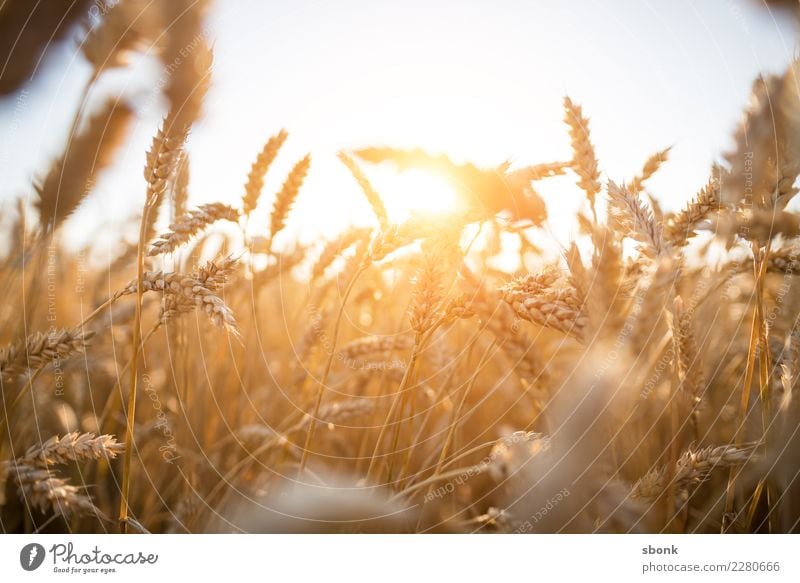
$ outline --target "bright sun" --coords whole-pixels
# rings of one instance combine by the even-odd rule
[[[387,168],[388,175],[381,176],[381,181],[375,181],[387,209],[388,214],[393,221],[399,221],[404,219],[415,212],[421,212],[435,214],[447,211],[453,210],[457,202],[457,194],[453,185],[443,178],[420,170],[413,170],[398,172]]]

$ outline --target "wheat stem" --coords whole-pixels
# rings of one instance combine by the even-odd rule
[[[361,266],[352,276],[342,297],[341,304],[334,325],[329,353],[323,373],[318,384],[313,411],[306,437],[301,459],[299,466],[298,477],[301,477],[307,463],[321,405],[332,364],[336,354],[336,347],[341,323],[347,301],[360,274],[366,270],[366,266]]]

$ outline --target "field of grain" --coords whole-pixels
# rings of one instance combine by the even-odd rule
[[[125,56],[157,41],[163,66],[179,61],[162,90],[169,109],[142,158],[144,174],[127,178],[141,188],[141,215],[133,218],[138,235],[106,266],[65,245],[62,228],[127,142],[132,111],[113,96],[100,106],[73,112],[71,138],[8,217],[0,274],[4,300],[0,306],[0,531],[5,532],[485,532],[508,533],[613,532],[762,533],[800,531],[800,405],[794,397],[800,375],[800,300],[795,272],[800,264],[800,217],[792,204],[800,171],[800,64],[754,82],[751,104],[727,151],[683,210],[668,213],[648,191],[648,181],[656,172],[670,172],[669,151],[643,152],[638,176],[606,176],[592,142],[591,105],[576,94],[563,99],[563,121],[573,149],[571,159],[524,160],[489,168],[453,160],[444,153],[384,146],[341,151],[339,157],[375,213],[371,227],[347,227],[338,238],[304,244],[283,239],[306,178],[315,172],[313,153],[292,162],[291,171],[276,178],[271,168],[293,136],[277,127],[266,137],[235,199],[195,206],[188,202],[192,161],[183,144],[203,111],[204,96],[212,78],[213,50],[202,35],[205,2],[148,3],[122,0],[95,12],[79,54],[95,68],[90,85],[127,64]],[[451,182],[459,198],[448,212],[418,214],[394,224],[369,176],[376,167],[424,171]],[[575,240],[552,259],[534,242],[556,201],[539,195],[536,184],[566,175],[586,199],[574,222]],[[255,224],[250,218],[257,208],[268,209],[268,221]]]

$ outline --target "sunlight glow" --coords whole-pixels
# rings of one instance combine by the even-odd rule
[[[423,171],[412,170],[404,172],[398,172],[390,171],[391,175],[387,176],[380,182],[378,188],[384,200],[390,219],[394,221],[400,221],[409,217],[412,213],[417,212],[435,214],[454,209],[458,201],[458,195],[453,185],[443,178]]]

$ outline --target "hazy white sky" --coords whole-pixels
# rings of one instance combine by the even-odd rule
[[[736,0],[587,0],[485,1],[449,0],[361,1],[299,0],[276,2],[257,0],[219,0],[209,20],[215,49],[214,81],[204,118],[190,138],[192,202],[238,199],[251,161],[269,135],[286,126],[291,136],[268,180],[262,206],[264,224],[271,197],[296,159],[311,150],[313,167],[292,222],[304,237],[335,232],[347,221],[369,222],[369,211],[358,190],[335,158],[337,149],[371,145],[419,146],[491,166],[510,158],[521,164],[567,159],[570,153],[561,108],[562,95],[570,94],[591,117],[592,132],[603,170],[611,179],[626,180],[636,173],[648,154],[673,144],[672,160],[649,186],[668,208],[682,204],[704,183],[710,163],[727,147],[754,78],[760,72],[780,72],[796,52],[797,27],[787,15],[773,14],[755,2]],[[30,181],[60,149],[89,68],[71,48],[50,64],[21,104],[12,98],[0,103],[0,200],[31,192]],[[117,164],[67,228],[75,241],[118,235],[120,223],[142,205],[144,190],[141,175],[145,150],[163,112],[161,103],[153,99],[153,81],[160,73],[152,60],[141,59],[131,74],[113,75],[97,87],[94,96],[121,90],[139,111],[135,133]],[[395,180],[389,170],[366,168],[396,213],[404,207],[396,199],[419,185]],[[581,199],[568,180],[544,190],[557,224]]]

